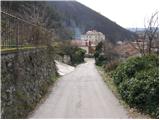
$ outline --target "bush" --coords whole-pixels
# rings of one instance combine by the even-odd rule
[[[108,41],[102,41],[104,42],[100,42],[96,47],[96,50],[94,55],[95,59],[95,64],[101,66],[103,66],[109,63],[110,63],[115,60],[119,58],[119,57],[118,53],[114,50],[115,45],[114,45]]]
[[[150,56],[138,57],[128,59],[125,63],[120,64],[115,71],[113,76],[114,80],[114,81],[118,86],[119,84],[119,83],[128,78],[134,77],[136,72],[138,72],[142,70],[146,69],[146,70],[154,67],[158,67],[159,63],[158,65],[158,57],[157,57],[153,55],[148,55]]]
[[[99,66],[101,66],[105,64],[106,64],[107,59],[105,55],[104,55],[102,51],[103,51],[103,47],[104,47],[102,42],[101,42],[96,46],[96,50],[94,55],[95,59],[95,64]]]
[[[70,54],[72,64],[79,64],[83,62],[84,62],[85,54],[86,51],[80,48],[74,48],[72,54]]]
[[[136,107],[145,112],[150,114],[153,117],[158,118],[159,112],[159,78],[158,65],[159,67],[158,61],[158,57],[153,55],[147,55],[149,56],[131,58],[117,67],[117,68],[113,74],[113,78],[114,82],[117,86],[120,93],[123,99],[132,107]]]
[[[105,64],[106,64],[107,60],[107,59],[104,55],[100,55],[96,58],[95,59],[95,64],[99,66],[101,66]]]

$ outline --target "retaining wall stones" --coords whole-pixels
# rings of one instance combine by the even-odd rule
[[[28,114],[29,112],[33,110],[36,105],[44,95],[47,91],[48,87],[54,82],[57,75],[56,68],[54,60],[54,55],[48,49],[44,49],[38,50],[38,49],[33,51],[25,52],[17,52],[9,54],[2,55],[1,58],[1,112],[2,118],[25,118]]]

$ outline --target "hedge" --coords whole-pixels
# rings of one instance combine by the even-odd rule
[[[124,100],[132,107],[136,107],[140,110],[151,115],[152,117],[157,118],[158,118],[159,114],[159,71],[158,67],[159,65],[158,61],[158,56],[152,55],[147,55],[147,56],[131,58],[126,61],[126,62],[119,65],[115,71],[114,71],[112,76],[115,84],[116,84],[121,95]]]

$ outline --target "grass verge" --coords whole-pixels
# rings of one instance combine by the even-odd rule
[[[121,96],[118,91],[116,85],[115,85],[113,80],[110,76],[110,72],[105,72],[103,68],[99,66],[96,66],[97,69],[104,81],[108,87],[119,101],[119,103],[123,105],[126,110],[127,110],[129,118],[136,119],[148,119],[152,118],[150,116],[143,113],[140,113],[137,109],[133,108],[130,108],[128,104],[124,101],[122,100]]]

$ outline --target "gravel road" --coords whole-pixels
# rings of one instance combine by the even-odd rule
[[[93,59],[88,59],[87,62],[76,67],[76,69],[72,72],[62,77],[57,81],[56,85],[52,88],[50,93],[48,97],[33,113],[30,117],[31,118],[128,118],[127,111],[121,106],[119,102],[113,94],[105,84],[102,79],[95,67]]]

